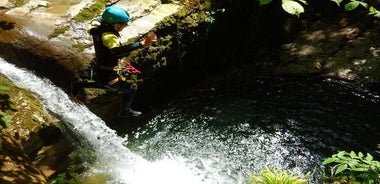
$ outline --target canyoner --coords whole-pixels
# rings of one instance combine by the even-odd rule
[[[120,32],[131,22],[129,13],[121,7],[112,5],[107,7],[104,11],[101,16],[95,19],[91,23],[92,27],[89,31],[93,39],[95,51],[95,57],[92,62],[92,71],[90,77],[95,82],[82,82],[73,84],[72,89],[72,95],[76,95],[80,90],[87,87],[98,88],[102,88],[108,91],[117,92],[122,94],[120,115],[121,117],[140,116],[142,113],[131,108],[133,100],[138,88],[138,85],[142,80],[138,78],[138,75],[142,73],[132,65],[132,62],[125,59],[132,51],[157,41],[157,36],[153,33],[147,34],[143,39],[132,44],[124,44],[120,41],[121,37]]]

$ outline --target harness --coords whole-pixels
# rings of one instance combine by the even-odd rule
[[[112,85],[120,81],[124,81],[133,85],[133,87],[137,88],[137,86],[134,85],[138,83],[143,81],[141,79],[137,79],[137,75],[142,73],[140,71],[134,67],[133,67],[129,61],[121,61],[123,62],[119,62],[119,64],[113,68],[113,72],[114,70],[118,75],[119,76],[107,83],[110,85]]]

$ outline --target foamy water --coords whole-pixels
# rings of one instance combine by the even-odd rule
[[[140,156],[132,152],[123,145],[127,139],[116,135],[115,131],[111,129],[98,117],[94,114],[85,106],[71,101],[69,97],[64,91],[57,87],[47,79],[41,78],[26,70],[18,68],[0,58],[0,73],[5,75],[17,85],[30,90],[40,99],[45,108],[57,115],[77,134],[83,137],[88,144],[93,148],[97,157],[97,163],[98,167],[90,170],[87,174],[96,173],[101,173],[109,175],[114,179],[108,183],[145,184],[151,183],[166,184],[171,184],[186,183],[190,184],[201,183],[211,183],[213,182],[202,181],[197,175],[197,171],[190,168],[185,165],[181,158],[170,158],[149,162]]]

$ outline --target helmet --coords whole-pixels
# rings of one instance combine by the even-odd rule
[[[130,17],[128,12],[122,8],[117,6],[111,6],[107,7],[102,15],[102,17],[103,21],[104,21],[111,24],[116,23],[126,23],[130,22]]]

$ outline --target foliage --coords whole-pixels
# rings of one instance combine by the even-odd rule
[[[49,180],[49,184],[81,184],[81,182],[75,180],[74,177],[77,174],[73,173],[60,173],[56,178],[51,180],[50,182]]]
[[[265,168],[267,169],[263,171],[262,171],[257,175],[252,175],[250,179],[246,184],[307,184],[310,182],[309,181],[298,176],[293,175],[284,170],[282,171],[278,171],[274,169]]]
[[[302,13],[304,13],[304,8],[302,4],[307,5],[307,0],[282,0],[282,7],[286,12],[290,14],[299,16]],[[349,2],[345,1],[346,2],[344,6],[345,10],[350,11],[354,10],[360,6],[364,8],[368,9],[370,15],[372,15],[376,17],[380,17],[380,11],[379,11],[372,5],[364,1],[360,0],[350,0]],[[272,0],[259,0],[260,5],[264,5],[268,4],[272,2]],[[330,0],[340,6],[344,0]]]
[[[307,1],[305,0],[297,0],[299,1],[291,0],[282,0],[282,7],[286,12],[290,14],[299,16],[300,14],[304,12],[304,9],[302,5],[303,4],[307,5]],[[260,5],[265,5],[273,1],[271,0],[258,0],[260,1]]]
[[[13,117],[13,116],[8,115],[4,113],[1,111],[0,112],[0,125],[4,126],[3,128],[9,127],[11,121]]]
[[[104,0],[97,0],[95,3],[88,7],[81,10],[81,12],[74,17],[74,20],[77,22],[83,22],[89,20],[90,20],[96,17],[102,12],[105,7],[105,3]]]
[[[379,174],[380,168],[380,162],[373,160],[373,156],[368,153],[365,155],[361,152],[356,153],[353,151],[349,152],[341,151],[336,154],[332,155],[332,157],[327,158],[323,161],[322,165],[336,164],[331,167],[330,173],[331,171],[331,178],[336,178],[342,180],[359,181],[364,183],[373,184],[380,182]]]
[[[144,76],[148,76],[147,74],[153,71],[156,71],[164,67],[168,66],[172,58],[178,59],[180,64],[182,58],[185,54],[184,51],[189,50],[199,44],[207,37],[207,27],[215,21],[213,17],[215,13],[212,9],[212,4],[210,0],[188,0],[183,2],[183,7],[176,13],[167,17],[162,21],[156,25],[152,32],[155,32],[159,37],[157,42],[147,47],[133,51],[130,55],[128,59],[137,63],[138,68],[144,71]],[[141,63],[149,63],[149,67],[145,64]]]

